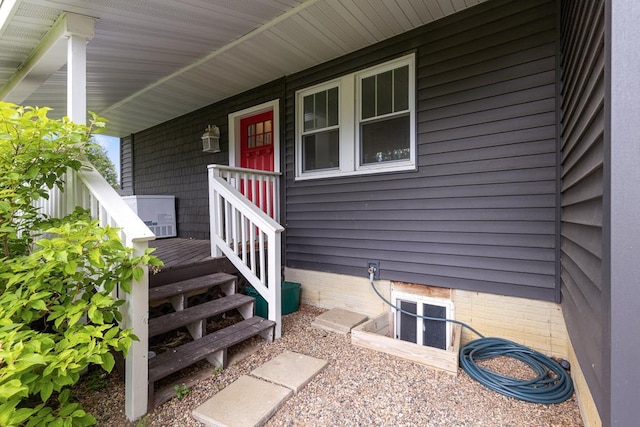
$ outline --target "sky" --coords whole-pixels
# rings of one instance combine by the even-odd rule
[[[119,138],[100,134],[94,135],[95,140],[105,148],[108,154],[108,156],[115,166],[118,179],[120,176],[120,142]]]

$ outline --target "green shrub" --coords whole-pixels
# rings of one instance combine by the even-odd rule
[[[98,117],[93,116],[92,125],[88,127],[71,123],[68,119],[54,120],[47,118],[47,109],[25,108],[0,102],[0,326],[0,425],[5,426],[76,426],[93,425],[96,419],[71,400],[70,387],[79,380],[81,372],[91,364],[98,365],[108,372],[115,366],[112,351],[126,353],[135,337],[131,330],[123,330],[116,323],[122,318],[118,309],[124,301],[112,298],[112,291],[118,286],[128,293],[132,279],[139,279],[144,272],[142,266],[161,263],[147,252],[142,257],[133,257],[131,250],[123,245],[116,229],[100,226],[83,210],[77,209],[65,218],[57,219],[44,217],[32,203],[38,199],[48,197],[47,189],[64,186],[64,174],[68,168],[78,170],[82,165],[82,161],[92,130],[104,126]]]

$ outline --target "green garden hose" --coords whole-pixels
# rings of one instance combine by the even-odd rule
[[[461,348],[459,357],[461,368],[471,377],[486,387],[504,395],[528,402],[545,404],[560,403],[570,398],[573,393],[573,383],[567,372],[559,363],[545,355],[529,348],[511,341],[500,338],[485,337],[468,324],[456,320],[430,317],[415,314],[404,310],[396,306],[382,296],[375,286],[373,279],[373,272],[370,271],[370,283],[377,296],[398,312],[427,320],[444,321],[459,324],[481,337],[468,343]],[[482,367],[476,362],[499,356],[509,357],[524,363],[530,367],[536,374],[535,378],[523,380],[496,372]]]

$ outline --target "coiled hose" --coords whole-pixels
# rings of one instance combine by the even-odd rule
[[[471,326],[457,320],[437,318],[419,315],[404,310],[396,306],[382,296],[375,286],[373,278],[374,272],[370,271],[370,283],[377,296],[397,311],[412,316],[427,320],[444,321],[459,324],[481,337],[463,346],[460,351],[460,366],[467,374],[486,387],[504,395],[528,402],[545,404],[560,403],[568,399],[573,393],[573,383],[567,372],[559,363],[545,355],[515,342],[500,338],[485,337]],[[529,366],[536,374],[536,378],[528,379],[520,379],[489,370],[477,364],[478,361],[489,359],[498,356],[509,357],[522,362]]]

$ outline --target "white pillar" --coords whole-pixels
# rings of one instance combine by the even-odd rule
[[[73,34],[68,36],[67,49],[67,116],[74,122],[82,124],[86,124],[87,109],[86,94],[86,47],[87,41],[85,37]]]
[[[75,34],[69,34],[67,42],[67,115],[73,122],[86,125],[86,38]],[[75,186],[75,176],[70,168],[68,168],[65,180],[66,193],[70,188]],[[65,198],[66,202],[66,210],[65,215],[72,213],[75,208],[75,199],[67,195]]]
[[[125,415],[131,422],[147,414],[148,389],[148,267],[144,266],[144,275],[142,279],[131,283],[131,292],[125,296],[122,327],[132,328],[139,340],[132,343],[127,355],[125,362]],[[148,246],[147,242],[138,243],[129,241],[126,246],[133,247],[135,256],[141,256]]]

